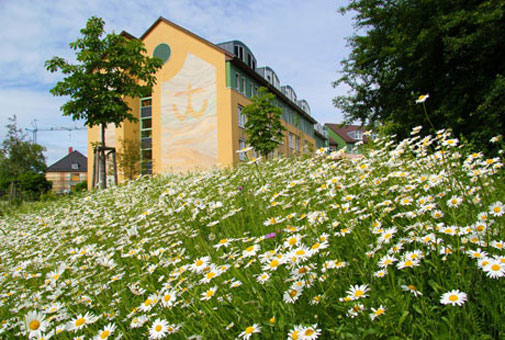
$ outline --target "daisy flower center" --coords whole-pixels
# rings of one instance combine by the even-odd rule
[[[499,271],[501,267],[497,264],[495,264],[491,266],[491,269],[494,271]]]
[[[110,335],[110,331],[106,330],[102,332],[100,336],[101,339],[105,339]]]
[[[365,293],[361,290],[357,290],[354,294],[355,297],[359,297],[363,295]]]
[[[453,302],[458,301],[459,299],[457,295],[454,294],[449,296],[449,300]]]
[[[254,329],[254,328],[250,326],[251,327],[247,327],[245,331],[246,334],[250,334],[253,333]]]
[[[75,326],[78,327],[84,324],[87,321],[83,318],[81,318],[77,320],[76,319]]]
[[[39,329],[40,325],[40,322],[38,320],[34,320],[29,323],[29,327],[31,330],[35,330]]]
[[[164,296],[164,301],[167,302],[171,299],[171,296],[168,294]]]
[[[160,332],[162,330],[162,326],[161,325],[157,325],[155,328],[156,333],[157,332]]]
[[[312,336],[310,335],[314,334],[314,330],[312,329],[307,329],[304,334],[306,336]]]

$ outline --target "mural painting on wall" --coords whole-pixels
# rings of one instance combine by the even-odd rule
[[[184,171],[209,168],[217,164],[217,124],[216,91],[216,70],[214,66],[192,54],[188,53],[182,69],[172,78],[161,85],[161,172]]]

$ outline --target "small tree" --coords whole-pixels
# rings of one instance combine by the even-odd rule
[[[18,177],[26,173],[43,174],[47,167],[44,154],[45,148],[38,144],[31,143],[26,140],[26,136],[21,129],[17,128],[17,120],[15,115],[10,117],[7,126],[7,134],[0,147],[0,192],[5,194],[13,181],[18,180]]]
[[[285,128],[281,123],[282,109],[274,105],[274,95],[268,92],[266,88],[260,87],[257,96],[252,98],[252,103],[243,108],[242,113],[246,116],[247,120],[245,127],[245,132],[248,136],[248,144],[252,146],[256,151],[266,158],[268,154],[274,150],[281,142]]]
[[[121,171],[127,179],[133,180],[136,175],[140,173],[139,164],[140,166],[140,144],[138,138],[132,139],[120,139],[121,147],[121,151],[117,153],[118,164]]]
[[[160,58],[152,58],[146,55],[146,50],[142,42],[137,39],[128,40],[123,35],[107,34],[103,39],[105,22],[100,18],[92,16],[81,31],[83,36],[70,44],[71,49],[76,50],[77,64],[71,64],[61,57],[54,57],[45,63],[46,68],[51,72],[61,71],[66,77],[49,91],[55,96],[70,96],[70,100],[61,107],[64,116],[71,116],[73,120],[84,119],[84,124],[89,127],[101,125],[101,139],[102,167],[101,171],[102,187],[106,187],[105,158],[105,127],[112,122],[118,127],[125,119],[136,123],[137,118],[132,115],[130,107],[125,101],[125,97],[140,98],[149,95],[156,80],[154,73],[162,66],[163,62]]]

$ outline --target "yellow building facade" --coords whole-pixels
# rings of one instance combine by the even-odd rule
[[[143,42],[149,55],[158,57],[166,61],[156,75],[157,80],[150,97],[139,99],[127,99],[133,114],[140,120],[136,123],[125,122],[119,127],[109,126],[106,130],[106,145],[114,147],[120,152],[122,145],[119,141],[136,139],[140,141],[142,172],[155,174],[201,170],[217,167],[230,167],[240,162],[240,155],[235,152],[248,143],[244,130],[245,117],[241,115],[241,109],[250,103],[259,86],[263,86],[276,95],[276,105],[283,108],[283,123],[287,129],[283,143],[274,154],[287,156],[315,150],[318,145],[316,139],[321,137],[314,129],[315,120],[310,116],[310,109],[306,101],[297,101],[296,95],[290,86],[281,86],[275,73],[269,67],[257,68],[253,53],[242,42],[234,41],[216,45],[163,18],[159,18],[139,39]],[[88,129],[88,168],[93,170],[92,143],[100,140],[100,127]],[[129,38],[136,38],[123,32]]]

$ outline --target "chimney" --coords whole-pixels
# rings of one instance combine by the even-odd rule
[[[73,147],[70,147],[69,146],[68,151],[69,154],[73,152]]]

